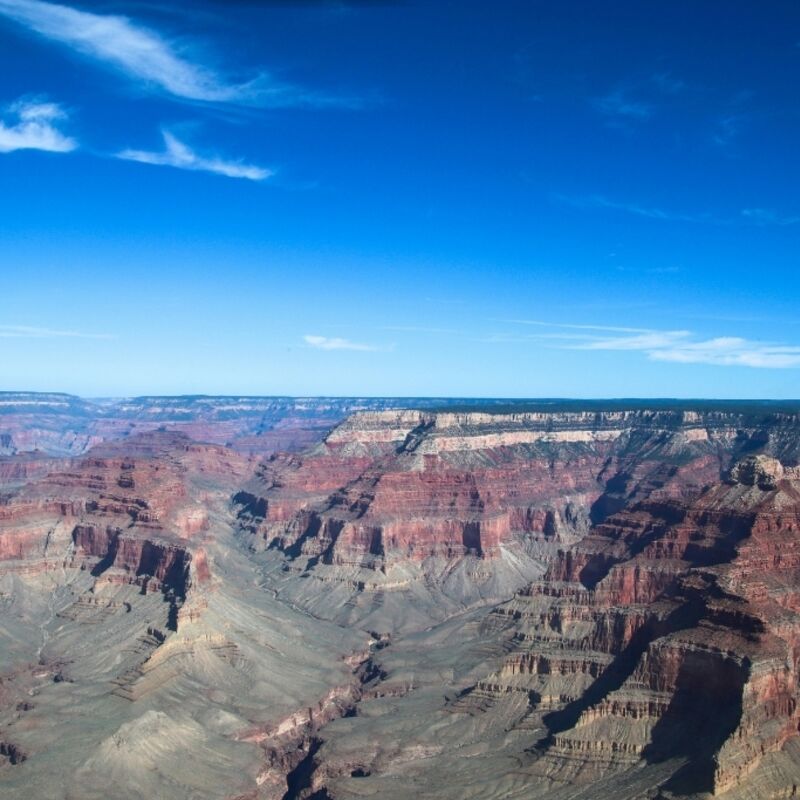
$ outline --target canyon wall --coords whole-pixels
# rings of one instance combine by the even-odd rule
[[[6,433],[0,475],[0,789],[8,797],[80,798],[169,796],[269,800],[427,796],[441,798],[613,798],[725,796],[733,800],[790,796],[800,782],[798,679],[800,631],[800,417],[789,408],[562,406],[386,408],[379,403],[339,421],[342,405],[310,407],[317,431],[303,452],[266,452],[221,444],[266,414],[262,400],[159,398],[114,403],[116,418],[61,396],[47,395],[37,412],[22,395],[9,415],[63,454],[14,448],[22,429]]]
[[[765,421],[730,413],[644,411],[491,414],[411,411],[359,412],[335,428],[318,447],[301,456],[269,458],[237,499],[245,528],[264,544],[330,564],[352,564],[385,571],[393,562],[472,554],[492,559],[503,545],[524,537],[570,542],[615,510],[643,498],[690,497],[717,480],[735,458],[754,449],[796,458],[798,417],[786,414]]]

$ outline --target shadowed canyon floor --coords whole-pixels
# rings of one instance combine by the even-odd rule
[[[91,404],[65,395],[6,395],[0,408],[0,658],[0,796],[12,798],[220,798],[262,800],[429,797],[434,798],[779,798],[795,796],[800,779],[798,660],[800,656],[800,417],[794,409],[764,404],[488,404],[482,409],[432,400],[403,411],[399,401],[236,398],[152,398]]]

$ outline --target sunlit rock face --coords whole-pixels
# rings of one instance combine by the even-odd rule
[[[181,432],[195,440],[227,445],[241,453],[264,456],[281,451],[298,451],[317,443],[334,426],[355,410],[390,407],[397,401],[353,398],[221,397],[194,396],[180,397],[145,397],[108,401],[90,401],[70,395],[17,392],[0,392],[0,456],[27,453],[80,456],[97,444],[159,429]]]
[[[592,525],[635,499],[691,496],[718,479],[733,457],[759,432],[738,427],[738,417],[721,415],[708,420],[693,412],[523,413],[507,414],[389,411],[357,413],[333,430],[319,446],[302,456],[272,459],[261,466],[255,480],[237,497],[249,530],[267,546],[277,546],[296,555],[306,555],[328,564],[355,564],[385,571],[399,561],[474,554],[490,560],[505,546],[526,539],[569,542],[584,535]],[[780,435],[771,443],[778,448],[785,446]]]
[[[3,797],[351,798],[368,797],[507,798],[784,797],[800,784],[800,752],[797,673],[800,643],[800,421],[794,414],[721,409],[483,410],[367,408],[319,430],[303,452],[266,454],[224,444],[242,404],[162,398],[133,403],[137,414],[170,417],[56,454],[10,447],[0,461],[0,792]],[[79,412],[62,396],[45,396],[40,409],[25,407],[26,424],[60,438]],[[72,417],[54,424],[62,401]]]
[[[560,552],[543,577],[492,613],[512,623],[518,644],[499,669],[476,684],[476,697],[514,692],[527,693],[529,715],[541,714],[546,734],[537,743],[533,771],[544,776],[566,775],[580,782],[638,764],[684,759],[686,763],[670,778],[670,786],[721,793],[737,785],[758,766],[765,754],[777,751],[797,732],[797,617],[792,605],[800,568],[800,482],[783,478],[767,490],[753,484],[748,464],[737,464],[732,473],[747,480],[715,485],[692,500],[644,501],[609,518],[573,548]]]

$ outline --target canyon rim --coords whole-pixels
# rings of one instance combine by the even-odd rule
[[[247,398],[145,398],[100,405],[65,395],[1,394],[0,595],[3,622],[0,786],[4,796],[54,798],[158,797],[283,799],[388,797],[487,798],[790,797],[800,774],[798,659],[800,568],[800,410],[776,403],[485,403],[422,401],[401,409],[396,401]]]

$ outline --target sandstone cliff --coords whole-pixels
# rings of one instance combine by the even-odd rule
[[[123,409],[145,431],[107,429],[86,454],[79,445],[66,457],[16,451],[0,461],[0,793],[15,798],[187,797],[268,800],[424,797],[571,800],[725,796],[733,800],[790,797],[800,783],[798,660],[800,652],[800,420],[790,409],[576,407],[390,410],[381,405],[353,414],[304,452],[271,454],[263,461],[219,444],[265,411],[251,399],[148,399]],[[64,407],[73,418],[83,412],[58,395],[28,416],[32,430],[44,430]],[[91,408],[86,415],[94,436],[98,418]]]

